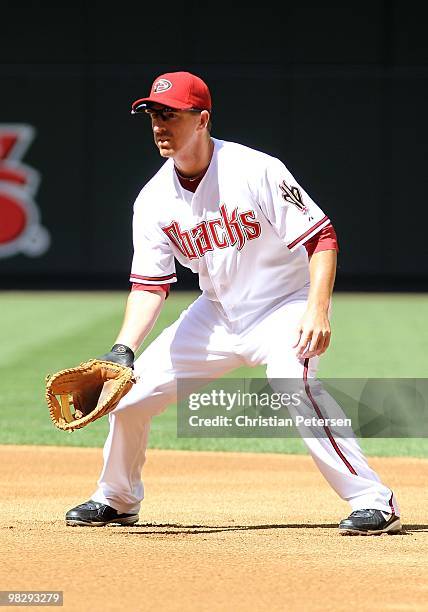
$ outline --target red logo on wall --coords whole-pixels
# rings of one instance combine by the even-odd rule
[[[37,171],[20,161],[35,138],[35,131],[32,126],[24,124],[0,124],[0,258],[10,257],[21,254],[31,257],[38,257],[47,251],[50,245],[50,234],[40,223],[40,210],[33,199],[38,189],[41,177]]]

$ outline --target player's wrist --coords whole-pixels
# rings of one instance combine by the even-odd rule
[[[328,315],[330,302],[328,301],[320,301],[318,300],[313,302],[309,301],[307,305],[306,311],[311,312],[315,314],[323,314]]]
[[[130,347],[125,344],[121,343],[115,343],[109,352],[99,358],[106,361],[111,361],[118,364],[132,368],[134,364],[135,357],[135,353]]]

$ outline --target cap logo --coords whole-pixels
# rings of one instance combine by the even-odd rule
[[[161,93],[168,90],[172,87],[172,83],[169,80],[165,79],[159,79],[154,85],[153,89],[153,93]]]

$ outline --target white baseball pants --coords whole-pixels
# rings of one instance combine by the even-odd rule
[[[251,317],[235,322],[229,321],[220,305],[201,296],[154,340],[135,362],[135,373],[140,379],[109,416],[110,430],[103,450],[104,464],[93,499],[111,506],[120,512],[137,513],[144,496],[144,489],[141,477],[148,439],[151,418],[165,410],[168,405],[176,401],[176,379],[181,378],[215,378],[244,365],[254,366],[265,364],[267,379],[315,379],[319,357],[299,361],[292,346],[296,327],[306,307],[306,300],[299,300],[283,303],[262,317]],[[349,502],[352,510],[370,508],[400,515],[394,493],[381,482],[379,477],[369,466],[355,437],[337,437],[328,428],[324,437],[302,437],[311,455],[324,477],[341,498]],[[312,410],[315,417],[318,407],[309,391],[304,415]],[[342,411],[333,400],[335,416]]]

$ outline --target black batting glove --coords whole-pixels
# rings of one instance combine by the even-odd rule
[[[107,353],[97,358],[101,360],[110,361],[128,367],[133,368],[135,357],[134,353],[131,348],[123,344],[115,344],[108,353]]]

